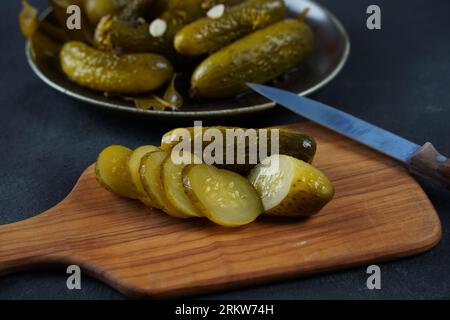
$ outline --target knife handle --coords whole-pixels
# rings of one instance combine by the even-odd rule
[[[431,143],[428,142],[420,148],[412,157],[409,164],[409,168],[411,172],[420,176],[428,179],[438,183],[446,188],[450,190],[450,159],[444,156],[437,151]]]

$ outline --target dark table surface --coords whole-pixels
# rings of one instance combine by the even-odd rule
[[[348,64],[340,75],[313,98],[335,106],[421,144],[431,140],[442,153],[450,155],[450,56],[449,25],[450,0],[345,0],[321,0],[324,4],[340,18],[350,34],[352,51]],[[102,111],[63,96],[45,85],[33,75],[24,57],[24,41],[19,31],[16,18],[19,11],[19,0],[0,1],[1,14],[0,25],[0,158],[0,224],[12,223],[35,215],[51,207],[63,199],[71,189],[82,171],[95,160],[99,150],[110,144],[122,144],[131,147],[158,142],[161,134],[178,123],[150,122]],[[417,256],[381,265],[382,279],[382,290],[369,291],[366,286],[366,266],[345,271],[211,295],[205,298],[242,299],[315,299],[321,298],[366,299],[392,298],[407,299],[450,298],[450,193],[422,184],[442,219],[443,240],[431,251]],[[82,278],[82,290],[68,291],[65,270],[57,271],[24,272],[0,278],[0,299],[122,299],[122,295],[97,280],[86,277]],[[300,117],[277,108],[274,112],[244,119],[228,119],[229,123],[250,127],[273,125],[301,121]],[[366,27],[366,8],[375,2],[382,9],[382,31],[369,31]],[[45,7],[45,0],[30,0],[34,4]],[[212,124],[218,121],[203,123]]]

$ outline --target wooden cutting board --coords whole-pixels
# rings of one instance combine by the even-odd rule
[[[230,288],[301,276],[393,259],[418,253],[431,248],[441,239],[441,228],[439,219],[425,193],[400,164],[367,148],[312,123],[301,123],[290,127],[309,133],[318,139],[318,151],[315,164],[329,176],[336,189],[335,199],[319,214],[309,219],[299,220],[263,217],[253,224],[236,229],[229,229],[218,226],[205,219],[183,220],[174,219],[158,211],[146,208],[138,202],[117,197],[100,187],[95,178],[93,165],[86,170],[72,192],[63,202],[46,212],[28,220],[0,227],[0,273],[5,274],[29,267],[56,264],[78,264],[84,271],[128,295],[159,298],[200,294]]]

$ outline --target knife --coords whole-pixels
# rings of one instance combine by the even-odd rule
[[[259,84],[249,83],[247,85],[253,90],[263,96],[296,113],[325,127],[376,150],[405,164],[412,173],[419,175],[441,185],[450,190],[450,159],[438,152],[430,142],[428,142],[421,146],[392,133],[332,107],[302,96],[283,90]]]

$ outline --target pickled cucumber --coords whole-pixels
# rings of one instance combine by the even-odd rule
[[[168,152],[156,151],[145,156],[141,162],[140,174],[142,183],[147,194],[164,212],[173,217],[178,218],[190,218],[191,216],[186,215],[182,212],[178,211],[171,203],[166,196],[161,177],[161,168],[165,159],[170,156]]]
[[[149,207],[158,208],[158,204],[152,199],[148,196],[145,190],[141,180],[140,173],[140,168],[142,159],[148,154],[152,152],[159,151],[159,148],[154,146],[141,146],[133,151],[130,155],[128,161],[128,169],[130,173],[132,181],[134,184],[139,194],[139,200],[144,204]]]
[[[104,149],[100,154],[95,164],[96,177],[100,184],[102,185],[107,189],[120,196],[135,199],[139,199],[139,193],[134,185],[127,165],[129,157],[133,151],[123,146],[113,145]]]
[[[161,37],[152,37],[149,33],[149,23],[137,24],[133,24],[116,16],[110,15],[102,18],[97,26],[95,33],[95,42],[97,47],[103,50],[118,50],[125,53],[134,53],[149,52],[166,56],[170,54],[170,50],[174,51],[169,37],[165,36]],[[169,31],[172,27],[169,23],[168,28],[168,33],[176,33]]]
[[[327,177],[320,171],[309,164],[295,158],[284,155],[275,155],[267,159],[267,164],[260,164],[252,170],[249,176],[249,180],[253,184],[262,200],[266,214],[271,215],[296,217],[301,216],[309,216],[318,212],[334,197],[334,190],[333,186]]]
[[[160,18],[167,22],[167,29],[162,37],[153,37],[149,32],[150,23],[131,23],[121,19],[116,16],[104,16],[97,26],[95,33],[95,42],[98,48],[105,50],[120,50],[120,52],[131,53],[149,52],[163,55],[170,58],[177,57],[173,44],[173,39],[175,35],[184,25],[187,21],[185,16],[179,12],[172,13],[166,12]]]
[[[284,129],[278,129],[279,145],[279,153],[289,155],[307,162],[312,162],[316,151],[316,143],[314,139],[308,135],[301,133]],[[194,127],[188,128],[177,128],[165,134],[162,139],[161,145],[161,149],[165,151],[169,151],[181,141],[184,137],[186,130],[188,131],[191,141],[191,150],[194,150],[194,146],[195,134]],[[256,165],[249,164],[251,146],[246,140],[245,149],[245,164],[237,164],[236,158],[234,164],[217,165],[218,167],[230,170],[245,175]],[[219,130],[224,138],[223,142],[223,163],[225,163],[226,157],[226,151],[230,143],[236,142],[238,140],[226,141],[226,129],[233,129],[235,132],[248,130],[243,128],[221,127],[202,127],[199,131],[203,136],[206,129],[215,129]],[[271,131],[275,129],[267,129],[267,147],[268,155],[271,155]],[[201,153],[209,145],[210,141],[202,141],[202,148]],[[258,145],[260,142],[260,131],[256,130]],[[235,157],[239,154],[235,146]]]
[[[183,180],[185,188],[189,197],[208,219],[220,225],[228,227],[238,227],[253,222],[263,211],[263,205],[256,191],[247,179],[233,172],[225,170],[218,169],[210,165],[203,164],[187,167]]]
[[[167,3],[160,0],[155,3],[153,11],[157,12],[162,9],[166,9],[158,17],[167,23],[167,29],[163,36],[159,37],[154,37],[150,35],[149,30],[150,22],[137,23],[112,15],[103,17],[95,31],[95,42],[98,47],[103,50],[112,50],[119,49],[120,51],[133,53],[140,52],[149,52],[163,55],[166,57],[173,58],[174,62],[181,57],[176,55],[176,51],[173,45],[173,41],[176,34],[183,26],[206,15],[206,10],[210,3],[204,2],[206,0],[169,0]],[[214,3],[236,3],[238,0],[214,0]]]
[[[302,20],[286,19],[251,34],[235,42],[212,55],[199,65],[193,74],[191,82],[191,93],[193,97],[202,98],[221,98],[234,96],[247,90],[246,82],[263,83],[272,80],[303,62],[312,52],[314,41],[314,36],[311,30]]]
[[[283,0],[249,0],[228,10],[220,19],[213,19],[206,17],[198,20],[186,26],[177,33],[174,40],[174,44],[177,51],[184,55],[197,56],[214,52],[226,46],[236,40],[257,30],[261,29],[282,19],[285,14],[286,8]]]
[[[115,16],[105,16],[98,25],[95,32],[95,41],[97,46],[103,50],[110,50],[119,49],[124,52],[148,52],[160,54],[169,57],[173,57],[176,51],[173,46],[173,40],[176,34],[184,25],[201,17],[205,13],[201,6],[203,0],[169,0],[166,5],[166,9],[159,18],[163,20],[167,23],[167,29],[163,36],[159,37],[153,37],[149,32],[150,23],[146,22],[142,23],[136,23],[127,18],[128,14],[124,13],[119,17]],[[162,7],[159,0],[154,7]],[[124,12],[128,11],[124,8]]]
[[[166,197],[177,210],[188,216],[195,217],[202,217],[203,215],[201,211],[193,203],[186,194],[183,184],[183,170],[189,165],[193,163],[194,155],[186,153],[180,156],[187,157],[185,163],[175,163],[172,156],[168,156],[163,162],[161,172],[161,177],[163,184]]]
[[[92,48],[81,42],[68,42],[63,47],[60,54],[61,67],[66,75],[71,79],[80,85],[99,91],[129,94],[136,94],[148,92],[157,89],[172,78],[173,68],[169,61],[163,57],[158,55],[148,53],[144,54],[127,54],[119,57],[110,52],[103,52]]]

